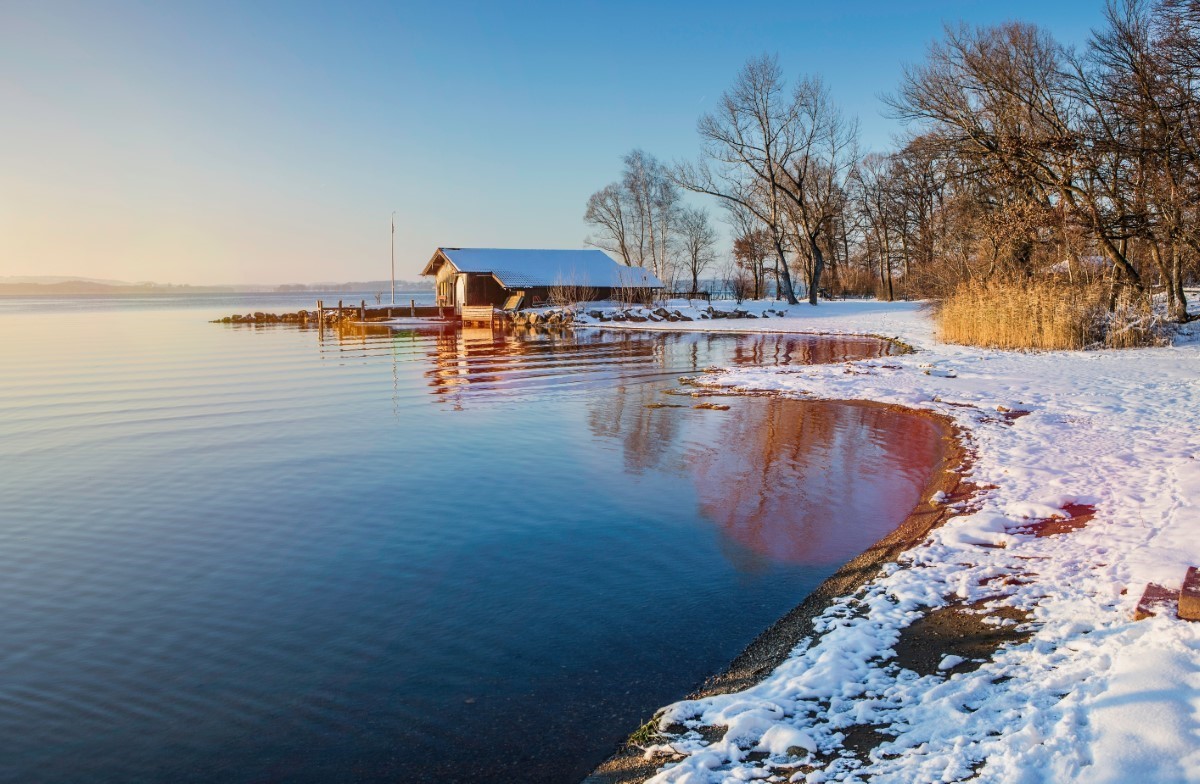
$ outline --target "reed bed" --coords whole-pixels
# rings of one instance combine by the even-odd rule
[[[940,304],[937,319],[940,339],[950,343],[1000,348],[1034,350],[1075,350],[1098,347],[1128,348],[1161,343],[1160,323],[1148,298],[1122,298],[1111,311],[1106,305],[1106,287],[1073,285],[1055,279],[1029,280],[964,284]]]

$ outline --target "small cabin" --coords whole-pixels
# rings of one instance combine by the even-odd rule
[[[473,307],[486,306],[508,310],[549,304],[556,295],[576,301],[587,301],[616,299],[632,290],[641,293],[663,289],[662,281],[644,268],[626,266],[617,262],[600,250],[501,249],[439,247],[421,274],[436,278],[437,305],[452,308],[461,315],[463,306]]]

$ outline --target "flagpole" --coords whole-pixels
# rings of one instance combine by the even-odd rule
[[[394,256],[395,215],[395,210],[393,210],[391,216],[391,304],[395,306],[395,279]]]

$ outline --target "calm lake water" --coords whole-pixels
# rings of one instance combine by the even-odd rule
[[[35,300],[0,300],[0,703],[0,780],[19,782],[578,781],[658,706],[685,695],[843,563],[896,525],[914,504],[940,448],[939,433],[927,421],[878,408],[754,398],[718,398],[730,411],[694,410],[695,399],[663,394],[680,386],[676,378],[717,364],[832,361],[879,351],[876,342],[777,335],[735,336],[593,332],[552,336],[441,328],[353,336],[293,328],[214,325],[205,320],[273,304],[220,301],[71,303],[51,314]]]

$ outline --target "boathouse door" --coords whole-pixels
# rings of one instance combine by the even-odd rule
[[[461,314],[461,309],[464,304],[467,304],[467,274],[457,274],[455,278],[454,307],[456,314]]]

